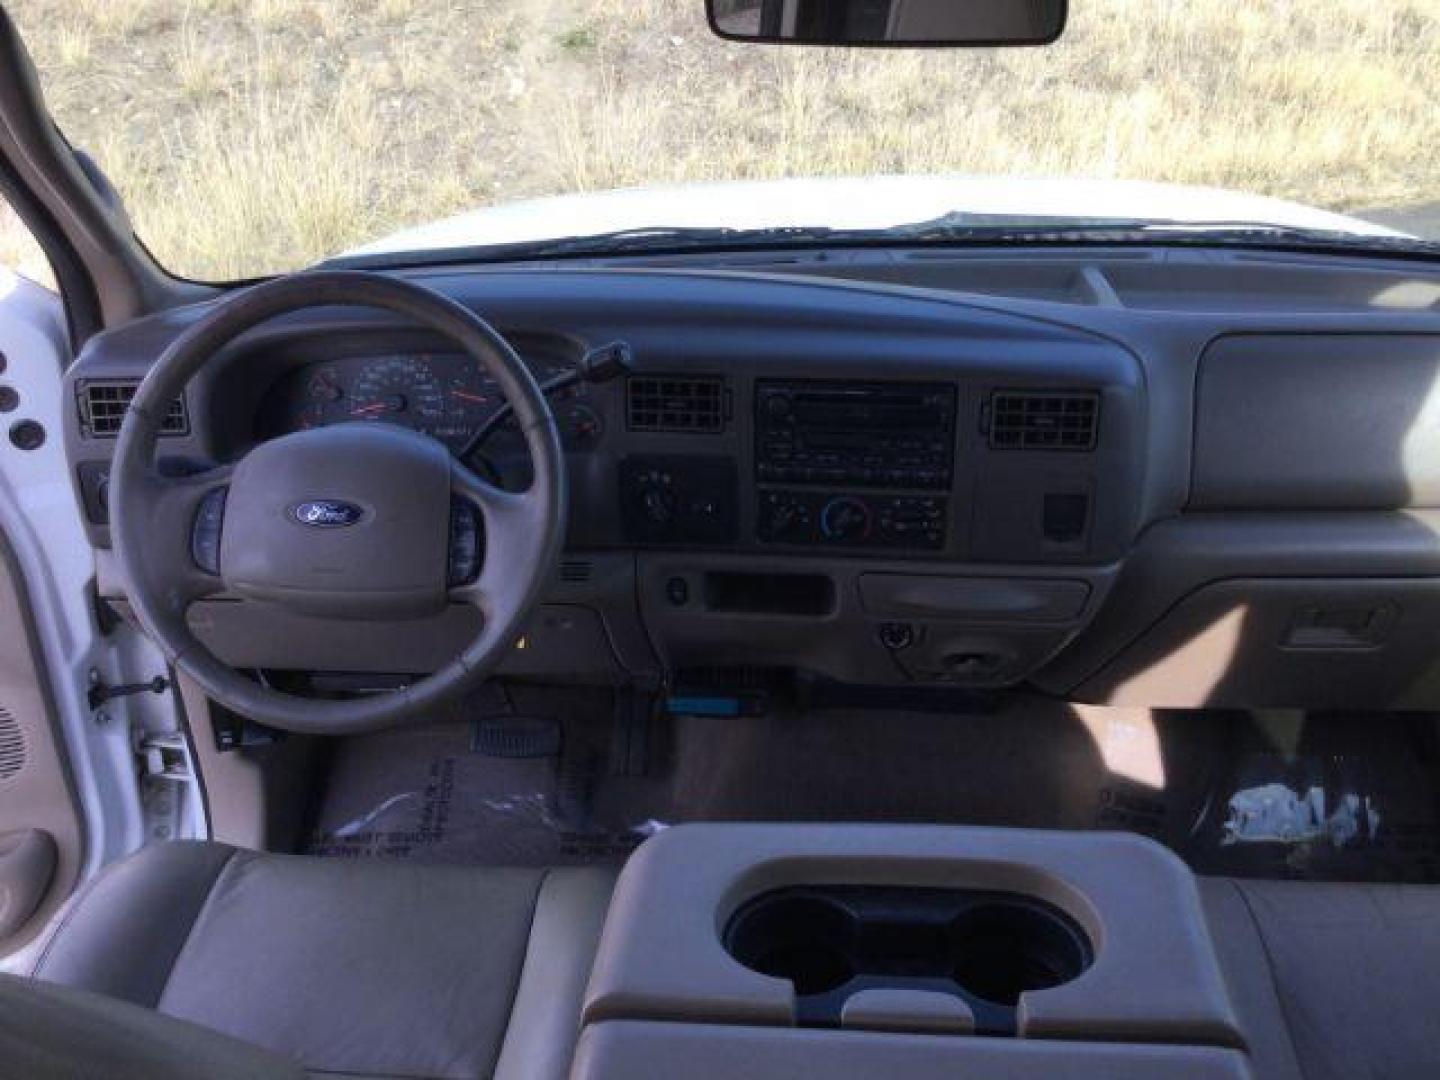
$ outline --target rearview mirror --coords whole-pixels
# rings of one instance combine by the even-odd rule
[[[1002,46],[1043,45],[1056,41],[1065,27],[1068,0],[707,0],[709,23],[716,34],[730,40],[852,46]]]

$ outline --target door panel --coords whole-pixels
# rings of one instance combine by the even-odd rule
[[[83,834],[73,789],[56,734],[55,715],[48,693],[22,581],[10,543],[0,531],[0,675],[0,929],[8,923],[13,931],[0,938],[0,955],[8,954],[31,940],[74,887],[81,863]],[[41,850],[47,842],[28,832],[49,836],[54,858],[48,865]],[[32,907],[28,914],[17,909]]]

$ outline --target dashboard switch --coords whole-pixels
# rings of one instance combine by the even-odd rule
[[[1052,492],[1045,495],[1043,500],[1042,523],[1044,537],[1048,542],[1062,544],[1074,544],[1083,540],[1085,535],[1089,508],[1089,496],[1083,492]]]
[[[908,648],[915,642],[915,633],[911,624],[902,622],[887,622],[880,625],[878,629],[878,638],[884,647],[892,651],[900,651]]]
[[[733,543],[737,532],[737,472],[733,459],[719,456],[685,455],[645,456],[626,457],[620,464],[621,511],[627,540],[631,542],[717,544]]]
[[[690,590],[689,585],[685,578],[678,576],[672,576],[666,581],[665,592],[668,602],[674,607],[683,607],[688,603],[690,596]]]

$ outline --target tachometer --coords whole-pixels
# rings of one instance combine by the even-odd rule
[[[379,421],[394,423],[433,434],[442,424],[446,413],[445,394],[427,359],[422,356],[394,356],[368,360],[357,374],[348,404],[349,419]]]

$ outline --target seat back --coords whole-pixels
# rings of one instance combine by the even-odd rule
[[[19,976],[0,974],[0,1074],[43,1080],[98,1076],[123,1080],[189,1080],[202,1076],[212,1080],[304,1080],[305,1071],[294,1063],[218,1033],[117,999]]]

